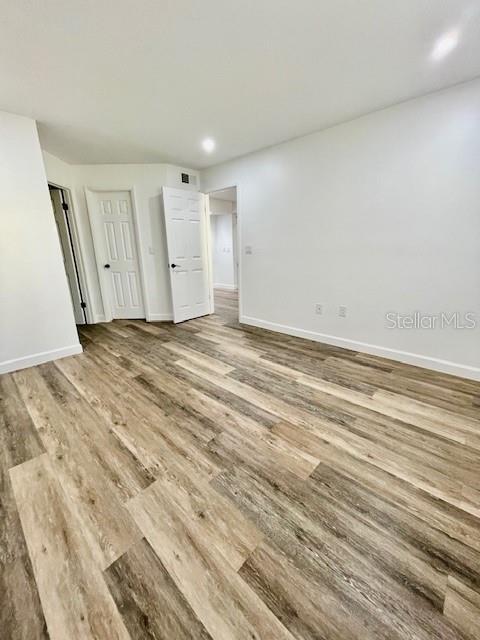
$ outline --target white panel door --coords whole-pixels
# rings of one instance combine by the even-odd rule
[[[142,294],[138,256],[133,219],[131,196],[130,191],[116,191],[114,192],[91,192],[95,209],[94,213],[98,236],[102,245],[101,250],[103,254],[99,268],[103,270],[105,287],[109,300],[112,319],[128,319],[145,318],[144,304]]]
[[[163,192],[164,207],[173,308],[173,319],[175,323],[180,322],[210,313],[210,291],[207,258],[204,199],[204,195],[198,192],[164,187]]]

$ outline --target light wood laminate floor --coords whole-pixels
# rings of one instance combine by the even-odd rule
[[[480,632],[480,384],[346,350],[238,325],[235,293],[216,292],[217,314],[181,324],[122,321],[82,328],[83,354],[0,377],[0,635],[2,639],[179,639],[478,640]]]

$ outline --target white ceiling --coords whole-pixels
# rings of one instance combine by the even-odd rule
[[[2,0],[0,28],[0,109],[37,118],[42,142],[45,149],[73,163],[130,162],[172,162],[195,168],[211,165],[354,117],[480,75],[480,0],[84,0],[75,3],[62,0]],[[437,38],[455,27],[460,29],[460,45],[444,60],[434,63],[429,56]],[[218,148],[208,156],[199,145],[206,135],[215,138]]]

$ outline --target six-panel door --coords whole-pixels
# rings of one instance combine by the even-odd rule
[[[164,206],[173,307],[173,318],[175,323],[201,316],[210,313],[210,292],[208,276],[205,225],[205,216],[203,208],[203,194],[198,192],[163,187]]]
[[[104,269],[105,280],[108,284],[108,292],[113,319],[125,319],[144,318],[145,314],[142,296],[138,255],[134,229],[131,196],[130,191],[119,191],[117,192],[97,192],[93,194],[97,201],[97,209],[104,246],[104,264],[99,267]]]

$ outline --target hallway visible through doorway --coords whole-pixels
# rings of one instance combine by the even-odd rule
[[[213,288],[219,290],[234,291],[238,290],[238,261],[237,238],[237,196],[235,187],[209,193],[210,226],[211,234],[211,253]]]

